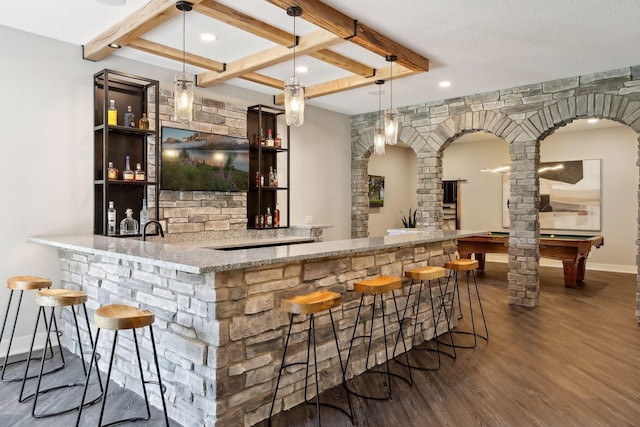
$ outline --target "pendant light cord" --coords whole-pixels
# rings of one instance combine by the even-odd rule
[[[186,73],[186,40],[185,42],[186,36],[186,11],[187,10],[183,9],[183,74]]]
[[[296,17],[294,14],[293,19],[293,33],[294,37],[293,56],[293,69],[294,67],[293,76],[295,79],[296,75],[296,47],[297,43],[296,28]]]
[[[390,66],[390,109],[393,109],[393,61],[391,61]]]

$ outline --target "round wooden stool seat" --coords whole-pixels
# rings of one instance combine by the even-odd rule
[[[45,289],[37,292],[36,297],[36,304],[40,306],[57,307],[76,305],[85,303],[87,300],[87,294],[81,291],[68,290],[64,289]]]
[[[405,271],[405,277],[415,280],[425,281],[438,279],[446,276],[446,271],[444,268],[435,266],[427,266],[425,267],[417,268]]]
[[[477,260],[466,259],[458,259],[445,263],[445,268],[452,270],[463,271],[469,271],[477,269],[479,265]]]
[[[282,300],[282,306],[285,311],[295,314],[310,314],[328,310],[338,306],[342,303],[341,294],[335,292],[320,290],[304,295],[299,295],[286,299]]]
[[[390,276],[379,276],[371,279],[367,279],[354,283],[354,291],[372,294],[380,294],[402,288],[402,278]]]
[[[94,322],[97,327],[102,329],[117,330],[132,329],[139,328],[150,325],[154,322],[155,316],[151,311],[138,308],[131,306],[116,304],[99,307],[94,314]]]
[[[7,288],[14,290],[33,290],[47,288],[51,286],[52,282],[50,279],[36,276],[17,276],[7,279]]]

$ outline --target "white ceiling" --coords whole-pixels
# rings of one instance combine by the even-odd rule
[[[637,19],[640,14],[640,0],[617,0],[613,2],[598,0],[408,0],[323,0],[327,4],[430,59],[431,67],[429,72],[397,80],[393,84],[393,106],[409,105],[635,65],[640,64],[637,52],[640,41]],[[81,46],[145,4],[148,0],[127,0],[125,7],[106,6],[91,0],[30,0],[18,1],[0,0],[0,24]],[[229,62],[272,46],[270,42],[190,11],[186,16],[187,50],[221,62]],[[308,100],[308,104],[351,115],[378,110],[377,88],[372,86]],[[286,12],[262,0],[218,0],[223,4],[293,33],[293,22]],[[347,72],[308,57],[301,57],[296,62],[309,66],[310,72],[298,76],[308,85],[345,76]],[[177,17],[143,37],[178,49],[182,49],[182,17]],[[376,68],[387,66],[384,59],[346,42],[332,49]],[[115,51],[117,55],[175,70],[181,70],[181,63],[126,48]],[[292,72],[292,62],[285,63],[259,71],[269,76],[286,80]],[[275,95],[279,90],[234,78],[229,84]],[[296,22],[296,34],[306,34],[317,28],[298,18]],[[217,35],[219,40],[207,44],[198,38],[206,30]],[[450,80],[453,84],[447,90],[437,86],[441,80]],[[389,104],[388,82],[382,106]],[[187,66],[189,71],[196,73],[202,70]]]

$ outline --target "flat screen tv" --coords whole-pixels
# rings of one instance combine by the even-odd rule
[[[241,138],[162,126],[161,131],[161,189],[189,191],[244,191],[248,190],[249,160],[249,142],[247,138]]]

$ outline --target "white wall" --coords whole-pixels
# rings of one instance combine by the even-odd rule
[[[368,175],[385,176],[384,206],[379,208],[369,208],[369,236],[381,236],[386,235],[388,229],[403,228],[402,215],[408,215],[409,209],[415,210],[417,206],[417,156],[411,148],[397,146],[386,146],[386,151],[384,155],[373,155],[369,158]]]
[[[0,283],[10,276],[27,274],[51,277],[56,285],[59,281],[60,271],[57,253],[54,249],[26,242],[29,236],[38,235],[92,233],[93,209],[93,125],[93,74],[106,67],[159,80],[162,88],[172,89],[173,71],[150,66],[114,56],[98,63],[82,60],[81,47],[63,43],[0,26],[1,54],[0,81],[4,81],[0,106],[0,128],[2,132],[0,162],[0,198],[3,202],[0,212]],[[307,106],[306,125],[293,131],[292,168],[292,224],[301,223],[304,215],[314,215],[314,222],[333,223],[335,228],[326,232],[327,238],[348,238],[350,234],[350,118],[346,116]],[[225,85],[198,90],[195,95],[246,105],[272,102],[272,97]],[[24,319],[17,333],[24,338],[31,331],[34,317]],[[0,294],[0,310],[4,310],[10,292],[4,287]],[[22,310],[35,312],[34,297],[30,295]]]
[[[588,269],[636,273],[637,208],[638,170],[636,163],[638,156],[638,136],[631,128],[622,125],[585,130],[574,122],[541,141],[541,162],[588,159],[602,159],[602,229],[598,234],[605,236],[605,243],[601,248],[590,251]],[[467,183],[462,185],[462,229],[502,231],[501,205],[502,197],[502,178],[500,174],[482,173],[479,169],[495,167],[510,163],[507,143],[489,134],[486,139],[478,140],[478,135],[469,143],[470,135],[466,135],[445,149],[443,157],[443,179],[466,179]],[[561,267],[560,261],[541,258],[541,265]],[[505,261],[506,257],[490,254],[490,260]],[[572,234],[589,234],[589,232],[566,231]]]

